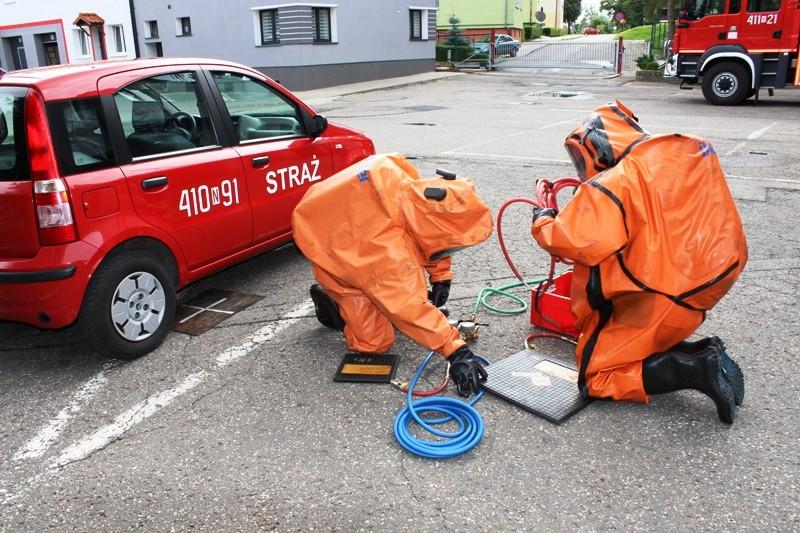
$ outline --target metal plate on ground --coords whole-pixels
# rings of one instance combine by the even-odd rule
[[[400,358],[395,354],[380,354],[346,353],[334,378],[334,381],[343,382],[384,383],[389,383],[394,375]]]
[[[578,374],[575,368],[531,350],[526,350],[487,366],[488,377],[483,386],[486,390],[528,411],[556,424],[560,423],[582,409],[591,402],[580,395],[577,384]]]
[[[178,306],[172,328],[175,331],[196,336],[201,335],[235,314],[249,307],[263,298],[262,296],[215,289],[211,289],[202,293],[188,302]]]

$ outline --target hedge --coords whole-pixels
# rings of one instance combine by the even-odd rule
[[[487,54],[476,54],[474,49],[470,46],[460,46],[456,49],[451,45],[436,44],[436,61],[441,62],[448,62],[448,50],[450,53],[450,61],[457,62],[462,61],[471,56],[471,59],[488,59]]]

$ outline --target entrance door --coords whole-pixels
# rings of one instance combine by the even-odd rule
[[[44,43],[43,47],[46,65],[56,65],[60,64],[59,52],[57,43],[52,42],[50,43]]]
[[[780,11],[780,0],[746,0],[746,11],[742,14],[741,25],[739,29],[739,36],[749,53],[778,52],[781,46],[782,36],[781,26],[783,22]]]
[[[15,70],[22,70],[28,68],[24,47],[21,36],[11,39],[13,61]]]

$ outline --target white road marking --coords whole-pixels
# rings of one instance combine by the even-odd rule
[[[257,331],[243,342],[236,346],[230,348],[219,354],[216,360],[218,368],[224,367],[242,357],[250,352],[258,346],[272,339],[275,335],[296,323],[314,309],[313,301],[309,299],[289,313],[281,320],[268,324]]]
[[[481,157],[499,159],[507,159],[544,162],[569,164],[571,166],[571,161],[564,159],[556,159],[536,157],[526,156],[519,156],[500,154],[474,153],[469,152],[461,152],[452,155],[459,155],[471,157]]]
[[[728,156],[729,156],[737,152],[746,145],[746,142],[741,142],[736,145],[730,150],[723,155]]]
[[[763,135],[777,124],[777,122],[773,122],[767,126],[752,132],[747,136],[747,140],[750,141],[755,140],[763,136]],[[732,149],[725,154],[727,156],[731,155],[737,152],[747,144],[746,142],[740,142]]]
[[[769,125],[753,132],[747,136],[747,140],[754,140],[759,138],[763,136],[766,132],[777,124],[777,122],[774,122]]]
[[[568,119],[566,120],[565,120],[550,124],[536,128],[539,130],[549,129],[549,128],[564,124],[574,124],[576,121],[573,119]]]
[[[56,469],[72,462],[81,460],[106,446],[143,421],[167,406],[208,379],[214,372],[201,371],[189,375],[184,380],[174,387],[153,395],[116,417],[113,422],[99,429],[89,436],[66,448],[51,465],[50,469]],[[296,323],[314,308],[313,303],[309,298],[280,320],[266,325],[252,334],[241,343],[220,353],[216,359],[216,368],[221,369],[251,352],[260,345],[272,339],[279,333]]]
[[[523,131],[512,134],[504,136],[498,137],[494,137],[490,139],[466,145],[443,152],[443,154],[452,154],[460,152],[462,150],[484,145],[501,140],[509,138],[524,135],[531,133],[528,131]]]
[[[758,181],[777,182],[781,183],[794,184],[800,186],[800,180],[794,180],[779,178],[770,178],[754,177],[744,176],[730,175],[726,175],[727,178],[734,179],[753,181]]]
[[[170,404],[177,398],[190,391],[207,379],[209,374],[203,370],[189,375],[178,385],[172,388],[153,395],[119,415],[112,423],[101,428],[91,435],[66,448],[51,465],[51,468],[58,468],[72,462],[82,460],[94,452],[105,447],[144,420]]]
[[[43,455],[60,436],[72,418],[80,412],[85,403],[95,396],[100,389],[108,382],[106,372],[113,367],[115,363],[106,363],[103,368],[84,384],[79,390],[74,393],[67,406],[63,409],[30,440],[13,455],[11,461],[16,462],[27,459],[34,459]]]

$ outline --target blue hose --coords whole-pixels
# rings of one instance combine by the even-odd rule
[[[484,423],[478,411],[473,407],[486,393],[482,390],[469,403],[450,397],[432,397],[413,401],[413,391],[424,370],[435,353],[431,351],[416,372],[408,387],[406,405],[398,414],[394,423],[394,434],[400,445],[407,451],[422,457],[437,459],[451,458],[468,452],[480,442],[484,433]],[[423,440],[410,433],[410,426],[412,422],[440,439],[436,440]],[[450,432],[440,430],[432,426],[443,424],[455,420],[459,427],[456,431]],[[421,415],[426,413],[439,413],[443,415],[437,418],[422,419]],[[482,363],[489,365],[486,359],[478,356]]]

